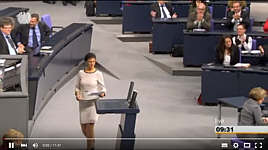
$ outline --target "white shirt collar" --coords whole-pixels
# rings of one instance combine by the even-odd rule
[[[10,38],[10,35],[8,35],[3,32],[2,33],[5,38],[7,37],[5,36],[9,36]]]
[[[241,35],[243,36],[239,36],[238,34],[237,38],[240,39],[242,37],[246,38],[246,34]]]

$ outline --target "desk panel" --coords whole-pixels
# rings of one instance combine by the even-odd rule
[[[123,15],[123,19],[122,30],[123,34],[126,32],[151,32],[152,30],[152,22],[150,14],[151,7],[151,3],[147,3],[149,2],[145,3],[135,3],[127,4],[129,3],[124,4]]]
[[[14,17],[15,18],[17,14],[19,14],[21,12],[26,12],[30,9],[29,8],[25,8],[15,7],[9,7],[7,8],[6,8],[2,10],[0,10],[0,17]]]
[[[183,29],[185,28],[185,24],[183,22],[179,22],[174,20],[175,21],[173,21],[153,22],[153,33],[152,31],[153,36],[152,38],[153,44],[152,51],[155,52],[171,52],[172,47],[176,44],[183,44]]]
[[[208,103],[213,103],[217,102],[217,98],[228,97],[238,96],[240,95],[236,92],[239,90],[238,77],[239,74],[237,72],[231,71],[211,71],[206,70],[202,72],[201,88],[202,96],[202,102],[203,104]]]
[[[121,1],[119,0],[107,0],[103,1],[97,0],[96,3],[96,15],[104,14],[115,15],[122,15],[121,6]]]
[[[225,68],[222,66],[211,66],[209,67],[205,65],[201,67],[203,68],[202,77],[201,87],[202,95],[202,103],[204,104],[209,103],[216,104],[218,98],[229,97],[241,96],[245,96],[247,97],[250,90],[251,89],[255,87],[261,87],[265,89],[268,89],[268,71],[264,71],[263,72],[262,67],[255,66],[250,68],[244,69],[246,68]]]
[[[47,56],[34,56],[30,55],[29,60],[30,61],[29,68],[29,84],[30,106],[30,111],[29,118],[32,119],[33,115],[40,111],[40,110],[46,102],[44,99],[50,92],[54,93],[57,91],[51,91],[53,87],[57,84],[58,81],[84,58],[85,54],[90,51],[91,40],[92,30],[92,25],[86,24],[82,24],[74,23],[55,34],[50,40],[45,43],[45,45],[51,46],[54,51],[51,55]]]
[[[216,52],[216,44],[218,43],[220,36],[211,34],[212,35],[207,34],[203,34],[201,33],[199,34],[184,34],[184,55],[183,62],[185,66],[200,66],[207,63],[212,62],[214,61]]]
[[[265,89],[268,89],[268,73],[264,73],[246,72],[241,72],[240,75],[239,83],[240,87],[239,94],[242,95],[247,96],[250,90],[251,89],[255,87],[261,87]]]

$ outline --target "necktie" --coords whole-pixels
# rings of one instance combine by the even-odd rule
[[[35,30],[35,28],[32,28],[33,33],[32,40],[32,48],[34,49],[38,47],[38,43],[37,36]]]
[[[161,5],[161,8],[163,15],[164,18],[167,18],[167,16],[165,12],[163,7],[165,6],[163,5]]]
[[[11,47],[16,51],[16,48],[14,43],[10,37],[11,36],[6,36],[7,39]]]

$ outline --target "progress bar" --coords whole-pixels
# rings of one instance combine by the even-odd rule
[[[98,140],[229,140],[233,139],[233,137],[227,138],[216,138],[218,137],[210,138],[58,138],[52,137],[54,138],[5,138],[5,140],[86,140],[84,139],[93,140],[91,139]],[[264,138],[241,138],[239,139],[250,140],[264,140]]]

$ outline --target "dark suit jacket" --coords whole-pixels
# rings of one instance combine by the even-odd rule
[[[1,31],[0,32],[0,54],[5,55],[9,55],[9,51],[8,46],[4,37]],[[12,38],[12,35],[11,36]]]
[[[249,12],[245,9],[244,8],[241,12],[242,23],[246,25],[246,28],[248,28],[250,24],[249,16]],[[227,27],[232,30],[234,26],[234,23],[232,23],[233,15],[234,15],[234,11],[229,11],[227,14]]]
[[[161,13],[160,8],[158,2],[154,3],[153,3],[151,7],[151,10],[156,12],[156,18],[160,18],[161,17]],[[169,12],[171,17],[172,17],[172,16],[175,12],[171,4],[167,3],[165,3],[165,5]]]
[[[21,24],[21,26],[20,24],[16,30],[16,34],[15,32],[16,36],[15,39],[16,45],[19,41],[20,42],[26,47],[28,45],[29,33],[30,29],[30,25],[28,24]],[[49,39],[50,34],[51,32],[50,28],[44,23],[43,22],[39,22],[38,25],[40,31],[41,37],[40,42],[41,40],[41,43]]]
[[[231,48],[231,56],[230,65],[236,65],[234,64],[239,63],[240,55],[238,47],[233,45]],[[223,64],[224,58],[223,56],[221,59],[220,55],[221,56],[220,54],[221,52],[219,48],[217,48],[216,51],[216,64]],[[222,55],[224,55],[223,53]]]

